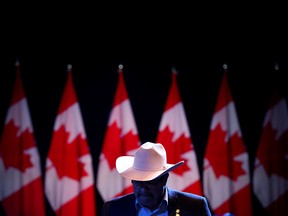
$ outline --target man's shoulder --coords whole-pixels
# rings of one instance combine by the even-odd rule
[[[186,197],[197,200],[201,200],[205,199],[204,196],[199,195],[197,194],[181,191],[169,188],[168,187],[168,192],[170,197]]]
[[[135,198],[134,194],[126,194],[128,195],[119,196],[115,198],[108,200],[104,203],[102,211],[102,215],[135,215],[136,214],[135,203]]]

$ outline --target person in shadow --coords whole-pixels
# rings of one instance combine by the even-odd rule
[[[102,216],[133,216],[142,216],[151,215],[168,216],[172,215],[183,216],[211,216],[211,213],[206,197],[190,193],[172,189],[166,185],[169,176],[169,172],[175,169],[184,163],[184,160],[174,164],[167,163],[166,151],[163,145],[159,143],[146,142],[139,147],[133,156],[121,156],[116,159],[116,169],[121,176],[130,180],[133,185],[134,192],[126,195],[120,196],[104,202],[102,209]]]

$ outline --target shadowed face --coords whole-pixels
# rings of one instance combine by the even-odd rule
[[[156,209],[160,203],[164,195],[166,183],[169,175],[169,173],[166,173],[166,174],[150,181],[138,181],[132,180],[132,182],[134,189],[134,193],[139,203],[144,206],[152,210]]]

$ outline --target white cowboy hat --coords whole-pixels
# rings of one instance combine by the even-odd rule
[[[122,177],[127,178],[132,180],[143,181],[149,181],[154,179],[176,168],[184,163],[184,161],[181,161],[175,164],[171,164],[167,163],[166,151],[162,144],[158,143],[147,142],[142,144],[135,153],[135,156],[121,156],[117,158],[116,163],[116,168],[118,172]]]

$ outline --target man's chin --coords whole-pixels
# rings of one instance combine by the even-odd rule
[[[152,200],[151,196],[142,196],[138,198],[138,200],[142,205],[146,207],[147,206],[151,205],[152,201],[153,203],[153,198]]]

